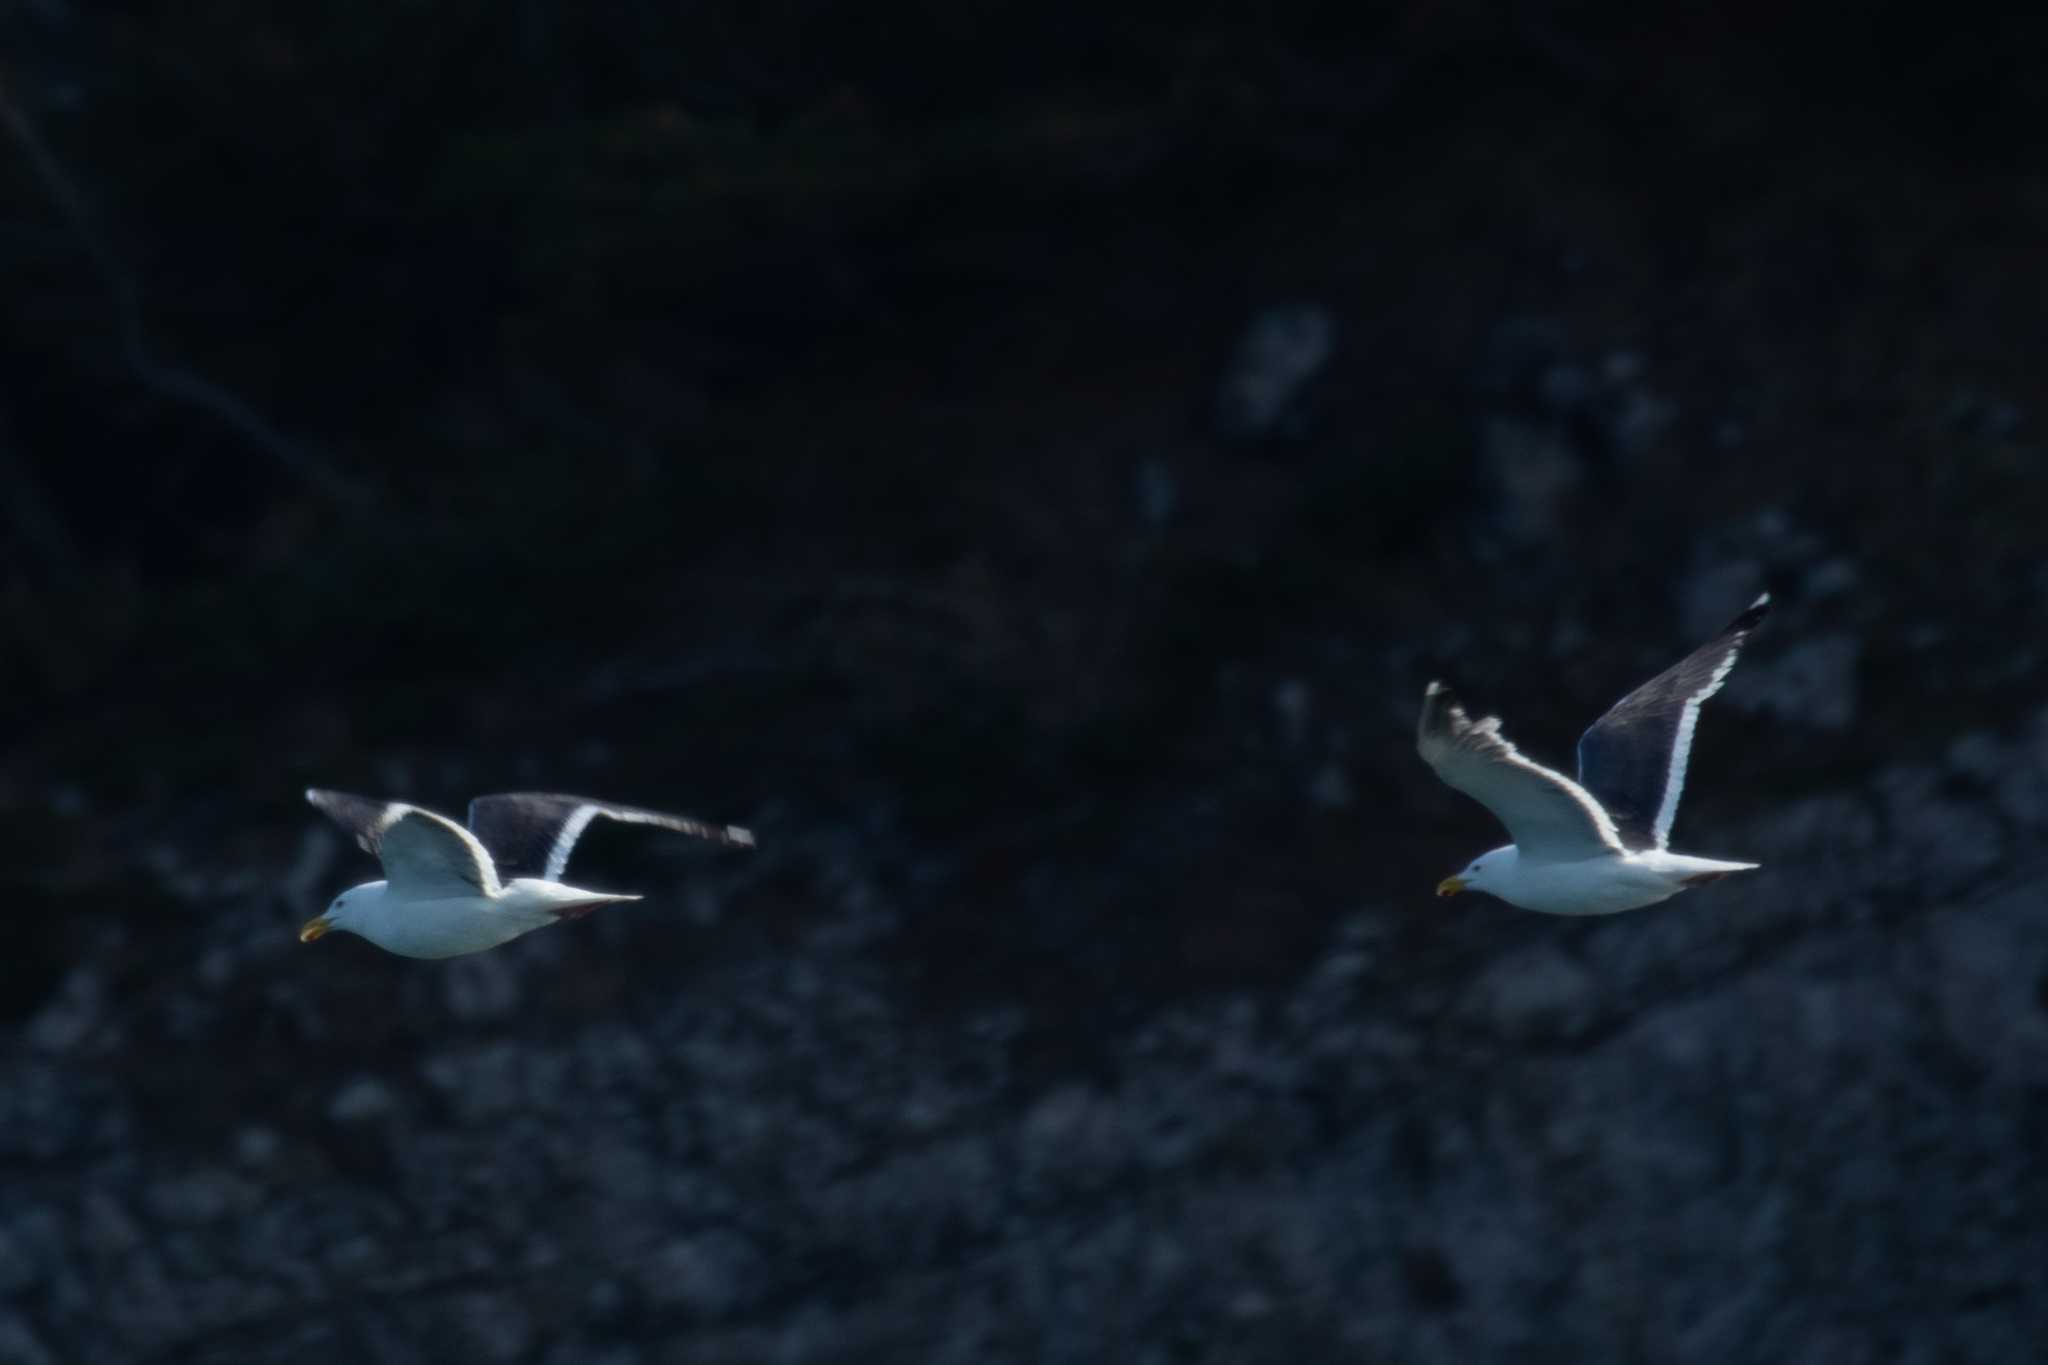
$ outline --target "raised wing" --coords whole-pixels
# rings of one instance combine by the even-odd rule
[[[1418,751],[1445,783],[1481,802],[1504,824],[1524,861],[1570,861],[1619,852],[1622,846],[1612,823],[1595,799],[1569,778],[1530,760],[1500,734],[1497,716],[1472,722],[1450,690],[1434,681],[1427,686],[1418,731]]]
[[[404,900],[496,895],[500,889],[490,855],[469,831],[440,815],[406,803],[383,801],[326,790],[308,789],[306,799],[355,835],[359,845],[382,861],[391,893]]]
[[[469,828],[494,857],[503,877],[530,876],[558,882],[563,876],[574,847],[592,821],[600,817],[625,823],[653,826],[733,846],[752,847],[753,835],[744,828],[711,824],[683,816],[574,796],[546,793],[505,793],[478,797],[469,805]]]
[[[1766,592],[1715,638],[1619,701],[1584,733],[1578,745],[1579,780],[1608,812],[1624,845],[1634,849],[1667,847],[1683,787],[1700,707],[1722,687],[1746,641],[1767,615],[1771,598]]]

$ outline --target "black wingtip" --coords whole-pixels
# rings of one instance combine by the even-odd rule
[[[1745,634],[1756,629],[1768,614],[1772,603],[1771,593],[1764,591],[1724,630],[1723,635]]]
[[[1448,686],[1433,679],[1425,688],[1424,702],[1418,718],[1417,732],[1419,742],[1454,728],[1462,712],[1457,698]]]

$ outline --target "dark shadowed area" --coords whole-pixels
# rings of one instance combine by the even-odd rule
[[[36,0],[0,18],[0,1362],[816,1365],[831,1362],[2019,1362],[2048,1342],[2048,903],[2048,507],[2040,376],[2048,369],[2048,21],[1954,22],[1922,5],[1798,18],[1764,5],[1085,5],[84,4]],[[1537,757],[1564,764],[1583,725],[1769,589],[1777,608],[1703,721],[1675,846],[1764,869],[1612,919],[1551,918],[1430,890],[1503,834],[1414,753],[1422,687],[1441,676]],[[578,881],[648,898],[451,962],[408,961],[342,934],[302,947],[296,926],[376,867],[300,798],[313,785],[460,809],[479,791],[577,791],[753,827],[752,855],[620,826],[578,851]]]

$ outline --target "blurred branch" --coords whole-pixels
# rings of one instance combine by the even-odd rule
[[[0,69],[0,122],[24,155],[43,188],[65,218],[111,296],[124,358],[141,385],[157,394],[210,413],[307,484],[336,501],[357,505],[369,500],[366,489],[321,458],[285,436],[231,391],[181,366],[160,362],[152,353],[143,323],[139,292],[133,275],[102,236],[83,196],[13,94],[7,73]]]

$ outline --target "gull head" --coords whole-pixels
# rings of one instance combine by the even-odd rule
[[[386,883],[379,881],[358,886],[338,894],[324,912],[305,923],[299,932],[301,943],[311,943],[334,931],[360,932],[359,926],[371,903],[381,899]]]
[[[1442,880],[1436,890],[1438,897],[1445,897],[1469,890],[1495,892],[1516,862],[1519,853],[1512,844],[1480,855],[1464,870]]]

